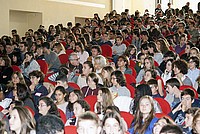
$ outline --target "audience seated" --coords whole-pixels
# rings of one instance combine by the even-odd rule
[[[160,4],[158,4],[155,10],[155,14],[150,14],[146,8],[144,15],[138,9],[135,14],[129,15],[129,8],[120,14],[115,10],[108,13],[101,19],[96,12],[93,18],[85,20],[85,24],[68,22],[66,28],[63,24],[53,25],[49,25],[47,31],[44,26],[40,25],[38,30],[28,29],[24,35],[19,35],[17,29],[12,29],[12,36],[3,35],[0,39],[0,105],[2,108],[0,115],[3,121],[0,124],[1,130],[8,133],[23,133],[40,134],[51,133],[64,134],[64,125],[60,118],[65,119],[64,124],[68,120],[66,125],[78,125],[72,129],[80,134],[88,133],[97,134],[102,133],[107,134],[111,133],[124,134],[129,130],[130,134],[149,133],[157,134],[172,133],[200,133],[199,126],[200,95],[199,46],[200,40],[198,31],[199,27],[199,11],[193,13],[188,1],[183,8],[174,10],[171,7],[172,2],[167,4],[168,8],[164,13]],[[69,86],[69,81],[78,85],[81,89],[77,90]],[[125,110],[131,119],[123,119],[120,115]],[[54,86],[44,86],[43,81],[45,76],[45,81],[51,82]],[[29,107],[35,114],[35,120],[28,110],[23,107]],[[48,67],[38,63],[39,59],[47,63]],[[187,88],[182,91],[182,87],[191,86],[193,90]],[[21,69],[22,73],[16,72],[15,68]],[[89,106],[84,99],[93,103],[89,103],[92,107]],[[10,121],[4,122],[10,116]],[[94,99],[89,100],[92,94]],[[95,112],[88,112],[89,109]],[[103,123],[100,125],[100,119]],[[125,120],[128,124],[128,129]],[[169,115],[172,119],[168,118]]]

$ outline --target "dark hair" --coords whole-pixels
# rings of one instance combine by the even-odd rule
[[[68,79],[66,75],[62,74],[61,74],[56,77],[56,81],[68,82]]]
[[[102,52],[101,47],[98,45],[94,45],[91,47],[91,51],[92,49],[96,49],[100,55]]]
[[[140,60],[141,56],[145,55],[144,56],[146,55],[144,53],[140,53],[137,55],[137,59]]]
[[[79,101],[80,100],[84,98],[84,96],[81,90],[74,90],[70,92],[69,93],[69,97],[72,92],[77,95]],[[67,108],[70,110],[68,111],[73,111],[73,104],[75,103],[71,103],[70,100],[67,106]]]
[[[140,35],[147,35],[145,36],[149,37],[149,32],[147,31],[141,31]]]
[[[108,106],[105,111],[106,112],[108,110],[112,110],[110,111],[116,112],[120,114],[120,111],[118,107],[116,106]]]
[[[17,83],[17,96],[19,100],[24,101],[26,100],[24,99],[31,98],[31,96],[27,86],[25,84]]]
[[[143,43],[142,45],[141,43],[141,51],[143,49],[144,50],[148,50],[148,44],[147,43]]]
[[[63,93],[63,95],[65,95],[64,99],[67,103],[68,99],[68,93],[64,87],[62,86],[58,86],[55,88],[54,95],[56,91],[59,91]]]
[[[39,134],[55,134],[59,132],[64,132],[64,124],[62,120],[58,117],[54,115],[46,115],[41,117],[40,117],[37,123],[36,129],[36,133]]]
[[[191,61],[195,62],[196,65],[195,65],[197,69],[199,66],[199,58],[196,56],[192,56],[188,58],[190,59],[188,60],[193,60]]]
[[[42,45],[43,49],[44,48],[50,49],[50,44],[48,42],[44,42]]]
[[[156,79],[151,79],[146,83],[149,85],[153,85],[157,87],[158,85],[158,83]]]
[[[43,72],[36,70],[34,72],[33,70],[30,74],[29,72],[29,77],[34,76],[38,78],[40,78],[39,83],[42,83],[44,80],[44,76]]]
[[[78,100],[73,103],[75,104],[76,103],[80,104],[82,108],[86,111],[90,111],[90,106],[85,100],[81,99],[82,100]]]
[[[153,48],[153,52],[156,53],[158,52],[155,42],[151,41],[148,43],[148,47],[151,48]]]
[[[124,74],[119,70],[115,70],[117,71],[113,71],[111,74],[112,77],[114,75],[116,78],[117,84],[118,82],[120,86],[126,86],[126,80]]]
[[[82,54],[85,49],[82,43],[81,42],[77,42],[76,41],[75,46],[79,46],[81,48],[81,52]],[[75,51],[76,51],[76,50],[75,49]]]
[[[82,64],[86,64],[90,67],[88,68],[92,68],[92,72],[94,72],[94,67],[91,61],[86,61]]]
[[[180,84],[180,83],[176,78],[172,78],[166,81],[166,86],[168,84],[172,87],[176,86],[179,90]]]
[[[138,101],[139,103],[140,98],[146,95],[152,96],[152,92],[150,86],[147,84],[141,84],[137,86],[135,92],[134,100],[134,104],[132,109],[133,113],[135,113],[139,106]]]
[[[60,115],[57,107],[53,100],[51,98],[44,96],[38,99],[40,100],[38,102],[42,100],[43,101],[45,102],[47,106],[50,106],[50,108],[47,113],[48,114],[53,114],[59,117]]]
[[[136,46],[132,44],[128,46],[124,54],[125,55],[130,58],[132,56],[130,53],[132,50],[133,48],[135,51],[135,53],[133,55],[136,56],[137,50]]]
[[[10,58],[6,55],[2,55],[4,56],[0,56],[2,59],[3,60],[5,61],[5,67],[11,67],[11,62]]]
[[[185,114],[192,114],[190,115],[194,116],[196,112],[197,111],[200,109],[198,107],[192,107],[188,109],[185,111]]]
[[[23,55],[26,56],[27,55],[32,56],[31,60],[35,59],[34,58],[34,56],[33,52],[27,52]],[[26,62],[24,66],[25,66],[25,68],[29,66],[31,61],[30,62]]]
[[[86,79],[87,83],[88,82],[88,78],[91,77],[95,84],[98,85],[99,79],[97,76],[97,74],[93,72],[92,72],[90,73],[89,73]]]
[[[21,53],[16,51],[17,52],[14,52],[11,54],[17,58],[17,61],[15,63],[12,58],[11,60],[12,65],[14,65],[20,66],[21,65],[23,61],[21,55]]]
[[[155,79],[156,79],[157,74],[155,70],[153,69],[148,69],[144,71],[146,72],[144,73],[149,72],[151,73],[151,77]]]
[[[176,55],[173,51],[167,51],[164,55],[164,57],[172,57],[175,61]]]
[[[188,70],[188,66],[186,62],[187,61],[181,60],[183,59],[179,59],[175,61],[172,63],[172,67],[173,69],[175,65],[180,71],[180,73],[185,74],[187,74]]]
[[[68,71],[67,67],[65,67],[61,66],[59,69],[59,75],[62,75],[60,74],[64,75],[68,75]]]
[[[185,95],[190,95],[192,100],[194,99],[195,95],[194,91],[188,88],[184,89],[181,93],[181,97],[183,97]]]
[[[125,62],[126,62],[125,66],[127,69],[130,63],[129,58],[125,55],[121,55],[120,57],[119,55],[117,62],[120,58]]]
[[[179,134],[183,134],[183,133],[180,127],[176,125],[168,124],[164,126],[163,127],[160,132],[161,133],[170,133]]]

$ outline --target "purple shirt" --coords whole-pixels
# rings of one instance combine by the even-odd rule
[[[175,52],[178,54],[182,52],[184,49],[185,51],[186,45],[185,43],[182,47],[179,45],[178,44],[175,48]]]

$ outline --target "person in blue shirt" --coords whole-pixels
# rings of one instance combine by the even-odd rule
[[[194,98],[195,94],[194,93],[191,89],[186,89],[182,91],[181,94],[181,102],[177,104],[174,108],[170,114],[169,112],[169,116],[174,120],[176,124],[183,127],[185,123],[186,113],[187,110],[192,107],[200,107],[200,105],[199,100]]]
[[[192,126],[193,118],[196,112],[196,110],[197,112],[199,108],[195,107],[191,107],[193,108],[189,108],[189,109],[185,111],[185,124],[183,128],[183,131],[188,134],[192,134],[193,133]]]
[[[154,117],[154,111],[153,98],[149,96],[144,96],[140,99],[139,104],[139,106],[137,111],[136,112],[135,118],[132,124],[130,129],[128,130],[130,133],[131,134],[148,134],[153,133],[153,129],[154,125],[158,120],[158,118]]]

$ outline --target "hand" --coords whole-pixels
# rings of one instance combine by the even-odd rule
[[[178,111],[181,110],[182,106],[182,103],[180,103],[172,112],[173,114]]]
[[[49,85],[49,92],[52,93],[56,90],[55,89],[53,85]]]
[[[5,115],[9,113],[9,110],[5,109],[4,108],[1,112]]]
[[[31,84],[29,87],[31,91],[34,91],[35,87],[35,85]]]

